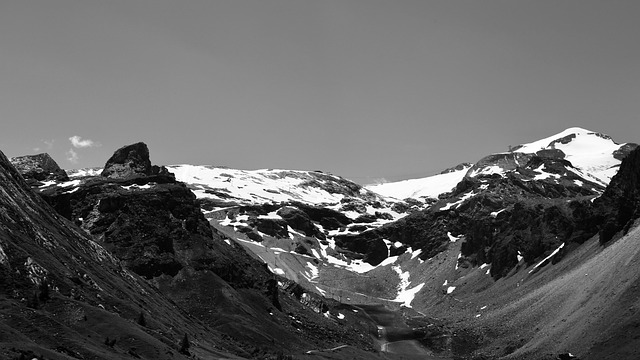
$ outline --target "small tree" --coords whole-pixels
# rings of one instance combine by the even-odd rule
[[[190,355],[189,351],[190,343],[188,337],[188,336],[185,332],[185,334],[179,345],[180,347],[179,352],[186,355]]]

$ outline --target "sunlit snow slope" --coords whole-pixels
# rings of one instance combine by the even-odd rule
[[[382,195],[398,199],[412,198],[424,200],[428,198],[437,199],[439,195],[451,191],[465,176],[472,177],[483,175],[503,175],[526,162],[530,156],[542,151],[555,152],[559,158],[569,161],[573,167],[572,171],[579,176],[602,186],[606,186],[617,171],[621,161],[622,149],[629,145],[615,143],[609,136],[577,127],[572,127],[552,136],[529,143],[513,147],[510,152],[493,154],[480,160],[473,166],[463,166],[434,176],[365,186],[370,190]],[[546,171],[543,166],[537,170],[535,180],[558,176]]]
[[[429,177],[406,180],[366,186],[367,189],[382,195],[398,199],[404,199],[408,198],[423,199],[428,198],[437,199],[440,194],[450,192],[463,178],[471,166],[466,164],[455,169],[435,175]]]
[[[198,198],[208,198],[224,200],[232,200],[256,204],[268,202],[280,202],[299,201],[310,204],[326,204],[337,203],[346,196],[366,196],[375,197],[376,195],[340,177],[320,172],[266,169],[256,170],[242,170],[208,166],[180,165],[167,166],[168,170],[176,175],[176,179],[194,186],[194,192]]]
[[[502,174],[513,169],[529,159],[528,155],[541,155],[550,156],[569,161],[573,167],[572,171],[589,181],[596,183],[602,186],[606,186],[617,171],[623,157],[628,151],[630,146],[635,147],[635,144],[617,144],[610,136],[576,127],[565,130],[555,135],[529,143],[513,147],[510,152],[494,154],[479,161],[469,171],[467,176],[474,177],[478,175]],[[544,168],[539,168],[538,178],[545,178],[555,176],[544,171]],[[498,157],[500,161],[495,161]]]

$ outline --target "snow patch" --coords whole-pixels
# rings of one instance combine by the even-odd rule
[[[459,236],[457,237],[452,235],[450,232],[447,232],[447,235],[451,243],[452,242],[454,243],[462,237]]]
[[[413,179],[387,183],[365,186],[367,189],[379,194],[397,199],[413,198],[417,199],[426,197],[429,198],[437,199],[440,194],[450,192],[464,177],[470,167],[466,166],[459,170],[447,173],[435,175],[423,178]]]
[[[411,303],[415,297],[416,294],[421,290],[425,283],[422,283],[409,289],[410,281],[409,282],[410,272],[403,272],[400,266],[394,266],[393,270],[397,272],[400,279],[400,283],[398,286],[398,292],[396,298],[392,301],[402,303],[403,306],[411,308]]]
[[[558,253],[565,245],[565,243],[562,243],[559,247],[552,252],[552,253],[537,264],[529,271],[529,275],[531,273],[541,265],[547,261],[552,257]]]
[[[442,208],[440,209],[443,210],[448,210],[455,206],[455,208],[459,207],[463,202],[467,200],[476,195],[473,191],[470,192],[465,194],[458,200],[454,202],[450,203],[449,203]]]
[[[314,266],[312,263],[308,262],[307,263],[306,267],[310,268],[310,272],[308,277],[307,277],[310,281],[315,279],[319,276],[319,272],[318,267]]]
[[[492,212],[490,214],[491,217],[496,218],[498,215],[506,210],[506,208],[504,209],[502,209],[498,211]]]

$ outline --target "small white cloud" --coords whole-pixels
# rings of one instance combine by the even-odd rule
[[[35,152],[45,151],[53,149],[55,139],[45,140],[41,139],[40,142],[45,145],[43,147],[42,145],[34,147],[33,150]]]
[[[101,144],[89,139],[83,139],[79,136],[76,135],[69,138],[69,139],[72,145],[76,148],[80,148],[97,147],[101,146]]]
[[[77,163],[79,158],[78,154],[72,149],[70,149],[66,152],[67,158],[67,160],[72,163]]]

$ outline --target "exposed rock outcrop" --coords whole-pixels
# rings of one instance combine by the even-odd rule
[[[600,232],[600,240],[603,244],[608,242],[613,238],[615,234],[621,231],[628,232],[634,221],[640,217],[640,148],[636,148],[622,161],[619,171],[612,179],[609,185],[601,197],[595,200],[596,206],[603,216],[602,224],[602,228]]]
[[[152,166],[150,159],[148,147],[145,143],[141,142],[125,146],[117,150],[107,162],[104,167],[101,176],[113,179],[128,179],[137,177],[141,177],[157,175],[164,175],[166,176],[170,174],[165,167]]]
[[[48,153],[41,153],[43,154],[21,156],[11,158],[10,161],[22,175],[28,183],[32,183],[35,181],[68,181],[69,179],[65,171],[59,167],[59,166]]]

